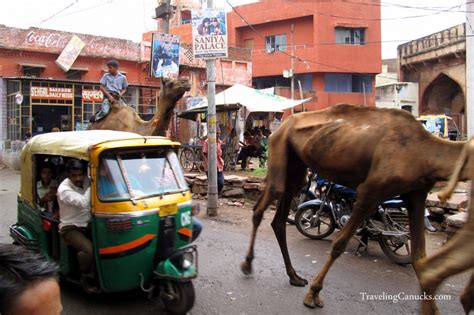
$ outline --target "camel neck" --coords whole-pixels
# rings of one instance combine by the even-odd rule
[[[436,180],[446,180],[449,178],[460,155],[464,145],[467,142],[461,141],[450,141],[438,138],[433,136],[427,145],[422,148],[426,157],[430,167],[431,177]]]

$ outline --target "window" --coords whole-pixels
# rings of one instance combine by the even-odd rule
[[[365,28],[352,28],[340,27],[336,27],[336,43],[339,44],[362,45],[366,44],[365,43]]]
[[[35,67],[25,67],[27,66],[23,67],[23,74],[24,76],[33,77],[40,77],[42,72],[43,68]]]
[[[287,35],[283,34],[282,35],[278,35],[266,36],[266,51],[269,53],[277,51],[286,51],[286,36]]]
[[[372,75],[350,74],[327,73],[325,76],[325,92],[348,93],[360,93],[364,92],[369,93],[372,91]]]
[[[66,75],[67,79],[72,80],[81,80],[82,76],[82,71],[80,70],[74,70],[72,69],[66,73]]]

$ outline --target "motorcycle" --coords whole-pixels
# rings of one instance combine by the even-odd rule
[[[356,192],[349,188],[318,178],[316,182],[320,194],[320,198],[309,200],[299,205],[295,217],[295,224],[299,232],[308,238],[318,240],[326,238],[330,235],[337,229],[342,229],[349,220],[353,206],[357,196]],[[367,250],[369,239],[378,241],[382,250],[389,259],[398,264],[407,264],[411,263],[411,257],[410,238],[407,211],[403,200],[396,198],[385,201],[383,204],[378,206],[377,211],[359,227],[355,235],[359,243],[356,253],[358,256],[362,250]]]
[[[293,197],[291,202],[289,214],[286,221],[290,224],[295,224],[295,216],[298,210],[299,205],[309,200],[317,199],[319,197],[319,193],[317,189],[317,176],[315,172],[308,171],[308,177],[305,186],[300,190],[298,194]]]

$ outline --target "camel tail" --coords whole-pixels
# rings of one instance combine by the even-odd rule
[[[452,174],[446,186],[438,195],[439,200],[444,203],[449,199],[454,191],[461,176],[463,170],[468,160],[471,149],[474,145],[473,140],[472,140],[465,144],[461,153],[457,161]]]

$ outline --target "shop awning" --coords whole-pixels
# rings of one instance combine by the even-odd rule
[[[46,65],[42,64],[25,63],[19,63],[17,64],[21,66],[19,67],[26,68],[24,67],[31,68],[42,68],[42,69],[46,68]]]
[[[89,70],[89,68],[87,67],[71,67],[69,71],[73,71],[88,72]]]
[[[311,99],[293,100],[270,93],[266,90],[257,90],[243,85],[237,84],[216,95],[216,111],[218,112],[236,110],[243,106],[247,109],[248,112],[279,112],[303,104]],[[177,115],[180,117],[187,119],[195,120],[198,113],[203,113],[207,112],[207,100],[204,100],[203,102],[192,108],[184,111]]]

